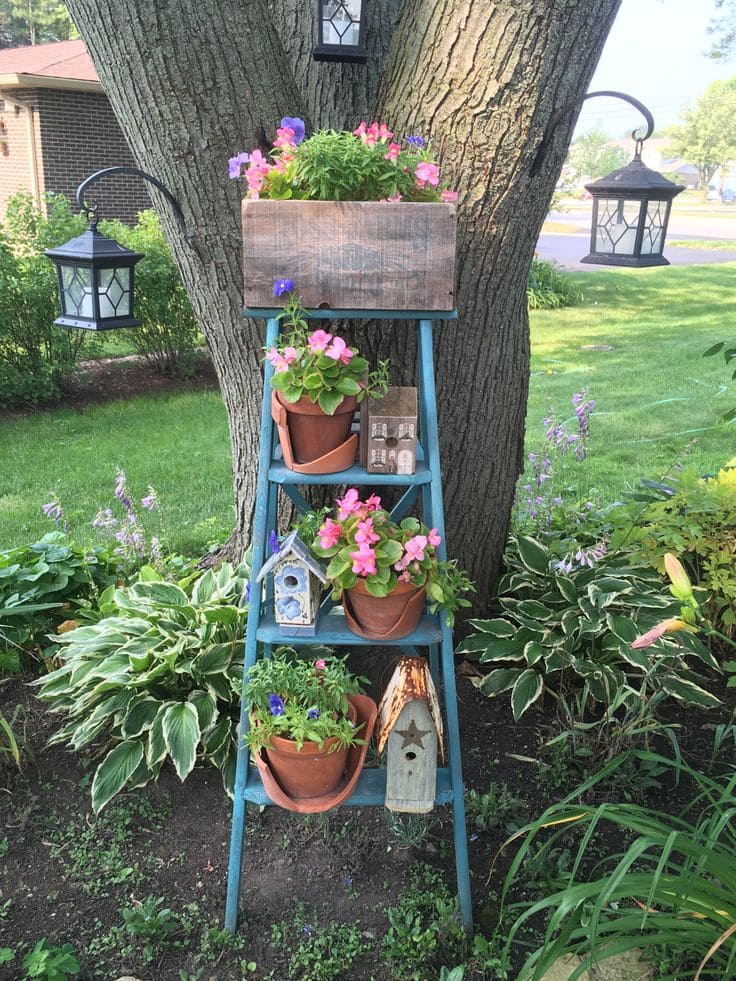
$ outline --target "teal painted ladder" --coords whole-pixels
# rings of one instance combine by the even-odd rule
[[[297,485],[393,486],[406,488],[391,511],[394,520],[400,521],[420,498],[424,524],[436,528],[443,541],[437,551],[442,560],[446,555],[433,357],[432,321],[457,319],[457,312],[413,311],[347,311],[318,309],[307,313],[309,319],[397,319],[418,321],[417,357],[419,425],[416,472],[412,475],[373,474],[358,465],[336,474],[310,475],[290,471],[283,462],[271,411],[270,382],[273,370],[269,362],[265,362],[258,476],[253,534],[251,584],[245,642],[244,674],[255,663],[259,644],[267,657],[275,645],[379,646],[376,641],[363,639],[349,630],[340,607],[334,607],[328,597],[321,606],[316,636],[282,636],[273,616],[271,583],[263,592],[254,583],[266,558],[269,531],[277,527],[277,502],[279,486],[300,511],[311,510]],[[455,859],[460,910],[466,930],[472,930],[472,914],[452,636],[443,616],[425,614],[414,632],[398,641],[381,643],[399,647],[406,654],[418,656],[417,648],[427,648],[432,675],[444,710],[448,766],[438,768],[435,803],[453,805]],[[249,751],[241,738],[237,760],[225,920],[226,929],[234,933],[237,928],[247,804],[271,804],[255,767],[249,765]],[[385,798],[385,769],[363,769],[355,791],[343,806],[383,806]],[[278,341],[280,309],[245,309],[245,316],[267,319],[267,349]],[[245,703],[241,704],[240,733],[247,731],[248,713]]]

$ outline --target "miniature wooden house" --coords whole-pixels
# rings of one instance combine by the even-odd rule
[[[388,810],[415,813],[427,813],[433,809],[436,795],[436,774],[438,753],[444,759],[442,720],[436,691],[426,660],[418,656],[405,656],[400,659],[381,700],[377,725],[377,748],[380,753],[387,744],[386,785],[385,805]]]
[[[327,580],[325,565],[317,559],[299,537],[297,531],[293,531],[284,540],[279,549],[262,567],[257,577],[259,584],[268,574],[273,573],[274,618],[285,635],[315,634],[317,617],[322,587]]]
[[[417,417],[417,389],[408,387],[391,387],[382,399],[364,399],[361,420],[361,463],[371,473],[414,474],[416,466]]]

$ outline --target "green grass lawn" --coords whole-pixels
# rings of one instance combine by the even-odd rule
[[[576,276],[584,291],[584,303],[574,308],[532,314],[532,372],[527,431],[528,450],[536,448],[543,440],[543,419],[551,403],[559,420],[572,417],[570,397],[585,387],[596,401],[589,456],[581,465],[566,464],[562,477],[571,494],[611,501],[642,477],[664,475],[691,439],[698,438],[689,458],[700,471],[711,472],[736,452],[736,427],[716,421],[736,400],[736,384],[731,385],[723,360],[701,358],[705,348],[735,333],[733,300],[736,263],[719,265],[581,273]],[[53,494],[58,494],[77,539],[92,538],[90,523],[98,508],[111,505],[116,467],[124,467],[132,490],[139,499],[152,483],[162,499],[167,543],[173,548],[195,553],[232,522],[230,451],[225,412],[218,392],[194,390],[182,393],[144,396],[77,411],[65,409],[0,420],[0,549],[37,538],[50,528],[39,509]],[[612,351],[581,350],[586,345],[611,345]]]

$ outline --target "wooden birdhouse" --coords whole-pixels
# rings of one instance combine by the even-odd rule
[[[405,475],[414,473],[416,468],[417,414],[417,389],[408,387],[393,387],[388,389],[385,396],[380,399],[365,399],[362,404],[361,425],[361,464],[371,473],[384,473]]]
[[[436,774],[438,753],[444,761],[443,726],[436,690],[426,660],[418,656],[405,656],[400,659],[382,697],[376,729],[378,753],[387,745],[386,788],[385,806],[388,810],[415,813],[427,813],[433,809],[436,795]]]
[[[326,566],[315,557],[299,537],[297,531],[293,531],[284,540],[279,549],[262,567],[257,577],[259,584],[268,574],[273,573],[274,581],[274,617],[282,632],[288,635],[315,634],[316,624],[322,587],[327,581]]]

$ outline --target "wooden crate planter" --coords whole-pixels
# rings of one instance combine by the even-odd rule
[[[244,200],[242,206],[244,251],[245,307],[274,307],[273,282],[279,278],[291,278],[305,308],[409,310],[451,310],[454,306],[454,279],[456,220],[455,205],[440,203],[408,203]]]

